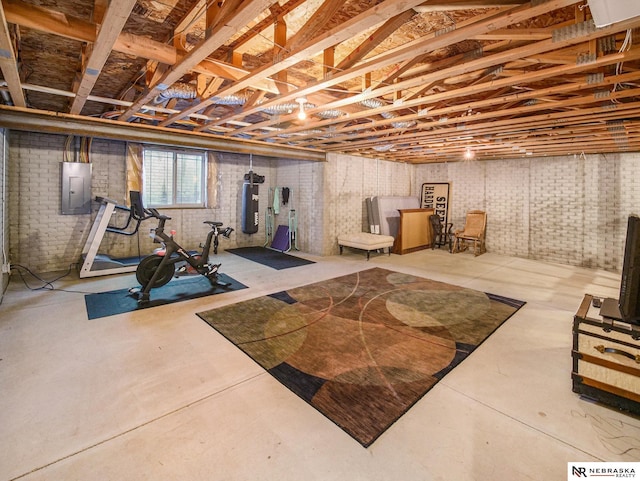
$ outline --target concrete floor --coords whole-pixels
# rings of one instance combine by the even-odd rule
[[[275,480],[282,481],[339,480],[457,480],[564,480],[569,461],[640,461],[640,419],[580,398],[571,391],[571,322],[584,293],[617,297],[620,276],[612,273],[487,254],[478,257],[430,250],[402,256],[373,255],[369,263],[361,252],[347,250],[343,256],[315,258],[316,264],[278,271],[223,252],[221,271],[247,285],[249,289],[88,321],[82,293],[99,292],[137,285],[132,274],[80,280],[73,274],[55,283],[56,291],[29,291],[14,272],[0,309],[0,480]],[[284,387],[194,314],[200,311],[373,267],[378,266],[527,301],[526,305],[367,449]]]

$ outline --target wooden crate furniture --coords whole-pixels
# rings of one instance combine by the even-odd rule
[[[601,317],[597,308],[593,307],[594,296],[586,294],[574,318],[573,326],[572,371],[571,375],[573,391],[611,406],[640,415],[640,325],[632,324],[617,320]]]
[[[405,254],[430,247],[432,242],[432,231],[429,217],[434,214],[434,209],[419,209],[399,209],[399,222],[397,234],[394,245],[394,253],[399,254]]]
[[[388,250],[388,254],[391,255],[391,248],[394,244],[394,237],[386,235],[382,235],[363,232],[356,233],[342,234],[338,236],[338,243],[341,255],[344,246],[366,251],[367,256],[367,260],[369,260],[371,251],[376,251],[380,249],[384,250],[386,247]]]

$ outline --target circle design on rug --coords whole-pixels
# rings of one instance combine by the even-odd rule
[[[490,309],[490,301],[484,293],[468,289],[459,290],[401,290],[390,293],[386,300],[386,308],[393,317],[411,327],[419,327],[452,326],[468,320],[478,318]]]

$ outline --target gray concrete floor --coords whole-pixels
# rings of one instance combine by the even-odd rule
[[[93,320],[87,318],[83,292],[101,292],[136,285],[133,274],[79,280],[74,274],[55,283],[56,291],[29,291],[14,272],[0,310],[0,480],[308,480],[458,480],[566,480],[568,461],[640,461],[640,419],[580,398],[571,391],[571,329],[573,316],[585,293],[616,297],[620,278],[613,273],[488,254],[477,256],[428,250],[402,256],[373,255],[367,263],[364,253],[345,249],[345,255],[321,258],[299,253],[317,263],[279,272],[222,251],[222,271],[247,285],[249,289]],[[527,301],[526,305],[371,445],[367,450],[282,385],[194,314],[201,311],[377,266]]]

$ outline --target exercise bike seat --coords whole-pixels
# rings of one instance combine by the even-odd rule
[[[213,228],[215,226],[219,227],[223,225],[223,222],[213,221],[204,221],[203,223],[210,225]]]

